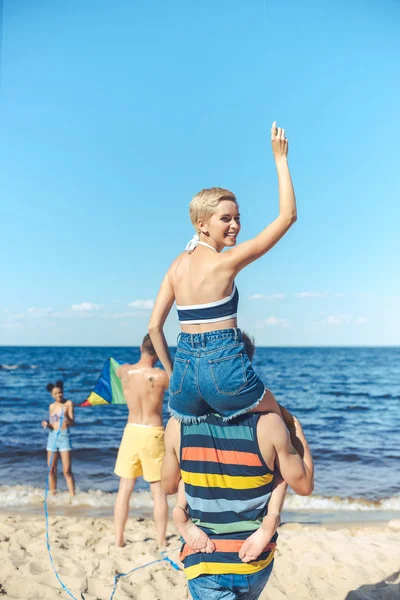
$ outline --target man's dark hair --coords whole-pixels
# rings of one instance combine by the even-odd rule
[[[248,335],[246,332],[242,331],[242,339],[246,352],[247,355],[250,361],[252,361],[254,355],[255,349],[255,341],[253,337]]]
[[[157,356],[157,354],[155,350],[149,334],[146,334],[143,339],[141,347],[142,348],[142,352],[146,353],[152,356]]]

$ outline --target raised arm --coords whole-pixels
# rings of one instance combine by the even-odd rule
[[[170,418],[166,427],[164,440],[165,444],[165,453],[162,465],[161,474],[161,480],[164,491],[167,494],[174,494],[178,491],[178,486],[181,475],[180,470],[179,456],[180,444],[180,424],[176,419]]]
[[[276,165],[278,180],[279,202],[279,214],[277,218],[264,229],[261,233],[251,240],[242,243],[232,250],[225,254],[224,259],[235,275],[236,273],[252,262],[261,257],[273,247],[283,236],[297,219],[297,213],[295,195],[288,164],[288,141],[285,137],[284,129],[276,128],[276,122],[273,122],[271,130],[271,139],[272,149]]]
[[[296,417],[292,417],[293,421],[293,427],[290,432],[281,418],[276,413],[271,413],[266,415],[262,415],[259,420],[260,430],[260,440],[269,439],[272,443],[276,452],[276,462],[279,470],[283,478],[292,488],[294,492],[300,495],[311,495],[314,485],[314,467],[311,453],[300,423]],[[262,440],[260,444],[260,450],[262,445]]]
[[[163,331],[163,327],[175,299],[174,292],[167,273],[162,283],[157,297],[155,303],[148,327],[149,334],[155,350],[168,376],[170,377],[173,369],[173,363],[169,351],[167,342]]]

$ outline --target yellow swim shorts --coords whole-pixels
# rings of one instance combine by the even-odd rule
[[[150,483],[160,481],[161,479],[161,467],[163,458],[165,453],[164,440],[164,429],[162,426],[156,427],[128,423],[125,428],[119,449],[114,471],[117,476],[132,479],[141,476]]]

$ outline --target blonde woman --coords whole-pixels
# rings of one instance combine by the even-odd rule
[[[170,397],[169,407],[171,414],[183,422],[198,422],[215,411],[228,420],[249,411],[269,411],[280,412],[277,403],[255,372],[247,355],[237,321],[238,291],[235,284],[235,277],[241,270],[267,253],[281,238],[296,220],[296,201],[288,164],[288,142],[283,129],[277,127],[274,121],[271,131],[272,149],[277,170],[279,194],[279,213],[276,219],[262,230],[256,237],[238,245],[236,241],[241,229],[239,207],[235,194],[226,189],[216,188],[202,190],[192,200],[189,207],[190,217],[196,233],[183,252],[172,263],[161,285],[150,321],[149,332],[155,349],[170,379],[169,393]],[[174,364],[173,365],[162,327],[175,301],[181,327]],[[232,248],[227,252],[221,252],[225,248]]]

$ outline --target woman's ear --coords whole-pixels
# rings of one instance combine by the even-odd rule
[[[208,224],[205,222],[199,219],[198,218],[197,225],[198,233],[208,234],[209,233],[208,228]]]

